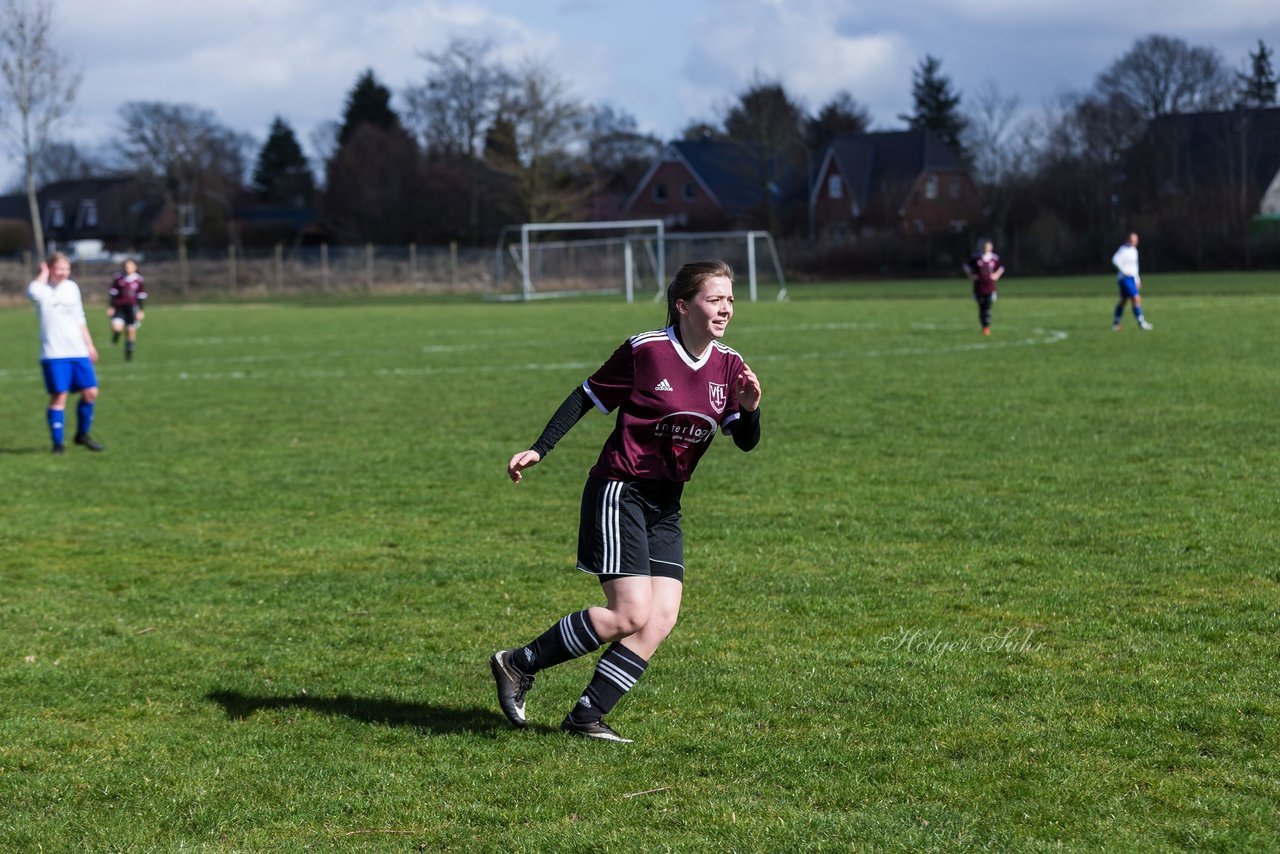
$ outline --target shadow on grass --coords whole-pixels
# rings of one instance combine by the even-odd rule
[[[39,453],[50,454],[47,448],[41,449],[33,448],[0,448],[0,455],[30,455]]]
[[[222,706],[230,719],[243,720],[262,710],[296,708],[332,715],[343,716],[366,723],[410,727],[434,734],[490,734],[514,729],[504,716],[491,710],[478,708],[458,708],[420,703],[410,703],[384,698],[357,697],[351,695],[323,696],[294,695],[282,696],[252,696],[237,691],[218,690],[207,693],[206,697]],[[531,724],[528,729],[538,732],[554,733],[559,731],[550,727]]]

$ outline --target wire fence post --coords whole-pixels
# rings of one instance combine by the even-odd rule
[[[329,244],[326,242],[321,244],[320,249],[321,266],[322,286],[322,290],[329,291]]]
[[[229,264],[228,278],[230,290],[233,295],[236,291],[237,287],[237,252],[235,244],[233,243],[228,245],[228,266]]]
[[[180,240],[178,244],[179,268],[179,276],[180,292],[184,297],[188,294],[189,282],[189,273],[187,249],[185,240]]]
[[[283,290],[283,246],[280,242],[275,245],[274,262],[275,274],[274,279],[277,292]]]
[[[416,242],[410,242],[409,247],[409,273],[410,283],[416,288],[418,284],[417,255],[417,246]]]
[[[366,243],[366,272],[365,283],[366,291],[372,291],[374,274],[374,248],[372,242]]]
[[[456,240],[450,242],[450,284],[451,288],[456,288],[458,276],[458,245]]]

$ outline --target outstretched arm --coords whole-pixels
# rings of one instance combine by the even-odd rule
[[[514,483],[521,482],[523,470],[537,464],[551,451],[561,438],[593,408],[593,404],[581,386],[577,386],[569,395],[552,416],[538,439],[529,450],[517,453],[510,460],[508,466],[508,474]]]

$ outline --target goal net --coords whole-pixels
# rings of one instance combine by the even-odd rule
[[[765,231],[739,231],[704,233],[674,233],[666,231],[663,220],[636,220],[628,221],[528,224],[504,226],[495,248],[493,284],[488,298],[502,300],[531,300],[599,293],[624,295],[629,303],[637,298],[662,300],[671,274],[682,265],[691,261],[718,258],[727,262],[736,270],[739,296],[750,299],[785,298],[786,284],[772,237]]]

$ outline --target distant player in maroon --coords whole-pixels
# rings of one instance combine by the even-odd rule
[[[992,241],[984,241],[982,251],[969,259],[964,266],[966,274],[972,282],[974,298],[979,308],[979,315],[983,335],[991,335],[992,307],[997,298],[997,283],[1004,273],[1004,268],[998,255],[994,254]]]
[[[587,654],[612,641],[598,662],[592,679],[561,726],[569,734],[626,742],[602,719],[643,674],[650,658],[677,622],[684,574],[680,500],[683,489],[717,432],[727,431],[740,449],[750,452],[759,441],[761,386],[756,376],[736,352],[720,341],[733,314],[732,270],[721,261],[686,264],[667,288],[668,328],[632,336],[564,402],[530,450],[515,454],[508,463],[508,475],[519,484],[524,470],[540,462],[563,436],[592,408],[617,413],[614,427],[588,477],[582,498],[577,567],[600,578],[607,604],[567,615],[528,645],[500,651],[490,658],[500,706],[513,725],[525,727],[525,697],[538,671]]]
[[[144,317],[144,305],[148,296],[143,278],[137,271],[137,263],[132,259],[126,259],[123,265],[123,270],[114,274],[109,294],[109,304],[106,315],[111,319],[113,345],[118,342],[122,332],[126,333],[125,360],[131,360],[136,346],[137,331]]]

